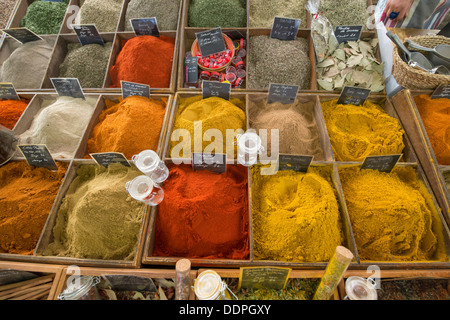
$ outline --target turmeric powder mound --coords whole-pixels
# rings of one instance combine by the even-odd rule
[[[429,95],[422,95],[414,97],[415,102],[428,136],[437,160],[440,165],[450,165],[450,99],[443,98],[435,99],[431,99]]]
[[[12,161],[0,167],[0,253],[32,255],[43,229],[52,206],[68,167],[68,163],[57,162],[58,171],[54,172],[44,168],[37,168],[33,166],[29,166],[25,161]]]
[[[203,100],[201,95],[188,98],[181,98],[172,135],[172,146],[173,158],[184,157],[179,153],[182,149],[190,157],[191,152],[205,152],[226,153],[230,158],[234,157],[235,146],[233,145],[235,135],[231,136],[230,140],[227,142],[227,130],[231,130],[236,133],[240,129],[243,133],[246,127],[246,117],[244,109],[244,102],[238,99],[231,99],[230,101],[216,97],[211,97]],[[178,129],[187,130],[190,136],[178,140],[177,135],[173,133]],[[201,141],[202,151],[195,147],[195,139]]]
[[[359,255],[361,260],[390,261],[408,261],[447,260],[444,250],[442,226],[431,198],[424,184],[417,178],[415,169],[411,167],[397,167],[390,173],[383,173],[376,170],[362,170],[354,167],[339,168],[340,177],[346,200],[352,227]]]
[[[124,154],[128,159],[144,150],[157,150],[161,131],[166,110],[167,99],[156,100],[140,96],[130,96],[118,103],[106,100],[107,108],[100,114],[98,123],[94,128],[91,136],[88,142],[88,153],[113,152],[119,152]]]
[[[402,153],[404,148],[403,137],[404,132],[398,120],[388,115],[379,105],[375,104],[370,101],[366,101],[363,106],[347,105],[343,105],[337,104],[337,99],[322,103],[322,108],[334,154],[337,161],[352,161],[363,162],[367,156],[398,154]]]
[[[329,260],[335,251],[336,246],[341,245],[343,238],[339,208],[335,192],[331,182],[331,173],[332,167],[310,167],[308,173],[304,173],[292,171],[278,171],[276,175],[261,175],[261,165],[252,166],[252,201],[254,257],[258,260],[268,260],[303,262],[324,262]]]

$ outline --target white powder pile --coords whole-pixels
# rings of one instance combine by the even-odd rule
[[[71,158],[73,157],[85,129],[89,122],[98,98],[88,97],[84,100],[80,98],[74,98],[63,96],[53,100],[48,100],[43,102],[41,110],[36,114],[29,129],[19,136],[19,144],[45,144],[54,158]]]

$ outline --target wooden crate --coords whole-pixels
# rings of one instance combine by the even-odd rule
[[[61,276],[63,271],[63,267],[58,265],[50,265],[44,264],[30,263],[10,262],[0,261],[0,270],[5,270],[22,271],[34,273],[40,276],[49,275],[53,275],[54,277],[50,290],[50,292],[46,300],[51,300],[55,299],[57,291],[57,286],[60,281]]]
[[[79,270],[81,275],[99,276],[108,275],[122,275],[143,277],[145,278],[160,279],[165,278],[176,279],[176,271],[173,269],[132,269],[123,269],[116,267],[113,266],[105,268],[101,268],[81,267]],[[72,275],[71,270],[66,267],[64,267],[61,272],[61,276],[57,284],[53,300],[58,300],[58,295],[62,293],[67,286],[67,281],[68,277]],[[197,270],[191,270],[190,275],[191,284],[192,286],[197,275]],[[190,293],[189,300],[195,300],[195,294],[191,289]]]
[[[297,279],[295,278],[304,279],[315,279],[320,278],[324,275],[324,270],[292,270],[289,275],[289,279]],[[207,270],[212,270],[218,273],[222,280],[228,278],[239,278],[240,273],[240,269],[198,269],[198,275]],[[339,290],[336,290],[330,300],[340,300]]]
[[[430,142],[429,138],[414,101],[414,97],[421,94],[432,94],[432,91],[412,91],[404,89],[392,97],[392,103],[396,110],[408,135],[413,142],[413,147],[420,163],[423,169],[436,198],[442,210],[447,223],[450,227],[450,198],[442,175],[439,168],[439,165]]]

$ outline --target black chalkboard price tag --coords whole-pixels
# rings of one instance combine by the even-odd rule
[[[76,32],[78,39],[81,44],[82,45],[95,44],[104,45],[104,41],[102,37],[100,35],[94,23],[89,25],[72,25],[73,30]]]
[[[189,84],[193,84],[197,82],[198,80],[198,58],[196,57],[188,57],[186,58],[185,59],[185,83]]]
[[[300,19],[296,19],[279,17],[274,17],[273,25],[271,30],[270,37],[281,40],[295,40],[297,36],[298,31],[300,24]]]
[[[30,30],[26,28],[12,28],[10,29],[2,29],[2,31],[23,44],[29,42],[41,40],[43,40],[44,39],[34,33]]]
[[[438,86],[431,96],[431,99],[446,98],[450,98],[450,85],[448,84],[443,84]]]
[[[125,166],[130,167],[132,167],[131,166],[126,158],[122,153],[114,152],[107,152],[105,153],[91,153],[90,156],[94,159],[97,164],[102,166],[107,167],[111,164],[115,163],[119,163]]]
[[[41,167],[46,168],[50,170],[58,170],[58,168],[55,161],[51,155],[46,145],[19,145],[17,146],[25,158],[28,164],[29,165],[37,167]]]
[[[144,18],[130,19],[130,22],[132,27],[134,31],[137,36],[149,35],[151,36],[160,37],[160,33],[158,27],[156,17],[152,17],[150,18]]]
[[[402,156],[402,154],[398,154],[396,155],[392,155],[372,156],[366,157],[361,167],[361,169],[368,169],[377,170],[381,172],[383,172],[390,173]]]
[[[299,88],[299,86],[288,85],[280,84],[276,84],[270,83],[269,88],[267,100],[267,104],[270,104],[275,102],[279,102],[283,104],[291,104],[295,102]]]
[[[290,268],[276,267],[241,267],[240,270],[238,290],[242,288],[253,289],[269,289],[280,290],[284,289],[289,278],[291,270]]]
[[[278,170],[292,170],[298,172],[307,172],[311,163],[313,159],[313,156],[293,155],[283,154],[279,154],[279,157],[278,162],[279,166]]]
[[[211,97],[219,97],[229,101],[230,98],[231,88],[231,84],[229,83],[223,82],[225,83],[214,81],[203,81],[202,84],[202,93],[203,99],[205,99]]]
[[[85,97],[82,89],[78,79],[76,78],[51,78],[51,81],[53,85],[59,96],[67,96],[75,98],[80,98],[85,99]]]
[[[9,100],[20,100],[19,96],[18,96],[16,91],[12,83],[0,83],[0,99]]]
[[[339,98],[337,103],[340,104],[351,104],[353,105],[360,106],[364,104],[370,94],[370,89],[367,89],[355,87],[344,87]]]
[[[192,165],[194,171],[205,171],[205,170],[217,173],[224,173],[226,170],[226,154],[222,154],[200,153],[192,153]]]
[[[149,85],[130,82],[125,81],[121,81],[122,98],[124,99],[130,96],[142,96],[148,98],[150,98],[150,87]]]
[[[349,41],[359,41],[363,26],[337,26],[335,29],[334,33],[337,40],[339,44],[343,42],[345,43]]]
[[[214,29],[198,32],[195,34],[202,57],[208,56],[225,51],[226,47],[221,28],[220,27]]]

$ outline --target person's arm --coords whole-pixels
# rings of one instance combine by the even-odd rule
[[[389,15],[393,12],[398,12],[398,17],[392,20],[397,21],[403,20],[406,17],[410,10],[413,2],[415,1],[413,0],[388,0],[382,16],[382,21],[385,17],[389,17]]]

